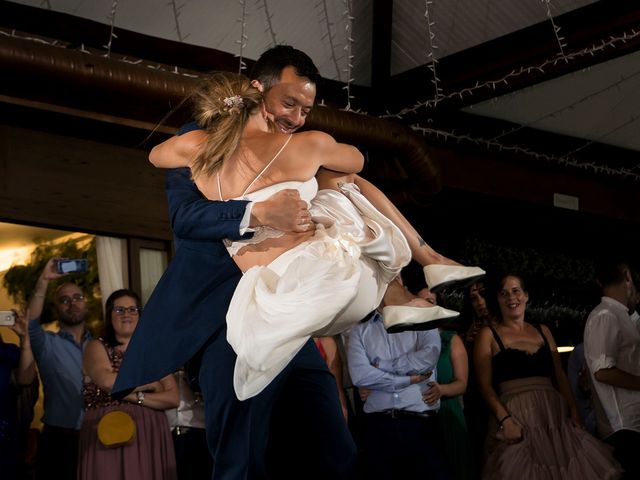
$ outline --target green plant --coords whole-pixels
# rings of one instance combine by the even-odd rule
[[[86,258],[88,262],[88,269],[87,273],[70,274],[50,283],[45,300],[45,305],[51,305],[53,299],[52,295],[60,284],[71,281],[77,284],[85,294],[90,319],[102,319],[102,310],[99,292],[97,260],[94,237],[88,242],[84,236],[78,239],[72,239],[57,243],[35,240],[36,246],[31,255],[31,260],[29,264],[12,266],[6,273],[3,280],[3,286],[16,304],[23,305],[27,304],[34,290],[37,281],[48,260],[53,257],[70,258]],[[44,308],[40,323],[47,323],[54,320],[51,308]]]

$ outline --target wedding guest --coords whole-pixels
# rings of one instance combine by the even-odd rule
[[[177,407],[180,402],[175,378],[171,374],[153,383],[140,386],[121,400],[114,399],[110,395],[116,376],[141,312],[141,303],[138,295],[130,290],[122,289],[112,293],[106,301],[105,335],[90,342],[86,349],[84,361],[84,396],[86,412],[80,433],[80,444],[78,478],[82,480],[113,480],[134,478],[142,480],[175,480],[177,476],[173,442],[164,410]],[[126,413],[135,425],[135,433],[127,444],[106,446],[98,436],[99,422],[105,415],[116,411]]]

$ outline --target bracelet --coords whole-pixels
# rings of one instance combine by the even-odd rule
[[[33,293],[35,294],[33,296],[37,298],[45,298],[46,295],[44,294]]]
[[[504,428],[503,424],[507,419],[512,417],[511,414],[506,414],[502,419],[498,421],[498,425],[500,429],[502,429]]]

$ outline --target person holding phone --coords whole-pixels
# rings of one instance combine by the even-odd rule
[[[44,330],[40,323],[47,291],[50,282],[61,278],[67,274],[58,272],[59,258],[52,258],[46,264],[38,279],[29,304],[29,316],[30,320],[28,328],[31,346],[43,385],[44,393],[44,413],[42,420],[44,426],[39,440],[36,473],[36,478],[75,478],[77,467],[78,433],[84,416],[84,403],[82,393],[82,366],[84,349],[91,339],[91,334],[85,327],[88,311],[83,291],[75,283],[67,282],[60,284],[54,294],[53,307],[61,329],[56,333]]]
[[[18,478],[20,459],[24,457],[25,441],[21,435],[17,409],[16,386],[28,386],[34,381],[36,374],[27,327],[27,314],[21,314],[15,311],[3,311],[1,315],[5,321],[0,325],[13,331],[19,338],[19,346],[4,341],[0,334],[0,470],[4,478]]]

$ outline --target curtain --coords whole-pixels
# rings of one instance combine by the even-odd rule
[[[96,249],[98,264],[99,283],[102,296],[103,307],[108,296],[116,290],[128,287],[127,247],[126,240],[112,237],[96,236]]]

